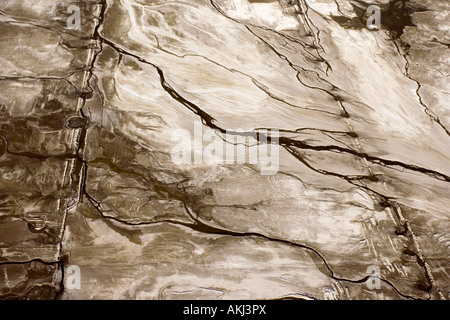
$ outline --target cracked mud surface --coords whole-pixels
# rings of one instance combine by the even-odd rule
[[[6,1],[0,9],[0,155],[0,299],[450,299],[450,189],[449,24],[450,6],[445,0],[385,1],[313,0],[290,1],[211,0],[177,1],[137,0],[68,2],[64,1]],[[180,128],[194,136],[197,123],[232,147],[253,148],[248,144],[239,144],[239,138],[253,136],[252,145],[272,145],[279,153],[277,173],[264,176],[256,163],[207,163],[175,164],[171,155],[178,142],[172,136]],[[381,6],[382,29],[373,31],[366,28],[365,9],[372,4]],[[79,29],[68,29],[68,5],[78,4],[82,21]],[[81,289],[67,287],[68,266],[78,266],[81,271]],[[377,266],[382,274],[379,288],[370,289],[368,267]],[[279,139],[269,140],[269,133],[278,130]],[[195,155],[199,145],[191,145]]]

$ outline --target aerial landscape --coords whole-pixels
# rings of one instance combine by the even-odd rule
[[[83,299],[130,300],[287,300],[450,300],[450,10],[449,0],[3,0],[0,10],[0,300],[79,300]]]

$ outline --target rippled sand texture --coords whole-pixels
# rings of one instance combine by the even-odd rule
[[[291,1],[221,0],[119,0],[71,2],[5,0],[0,9],[0,297],[4,299],[230,299],[450,299],[450,89],[449,85],[450,5],[447,0],[384,1],[312,0]],[[218,136],[225,130],[259,131],[279,129],[279,168],[276,174],[263,175],[256,164],[174,164],[170,154],[178,142],[171,137],[180,128],[192,133],[200,120],[204,131],[211,127]],[[366,26],[368,3],[381,7],[382,30],[369,30]],[[81,29],[69,29],[67,7],[72,4],[81,7]],[[67,285],[69,265],[80,267],[81,289]],[[380,288],[368,288],[369,266],[380,268]],[[201,145],[192,145],[192,153],[201,152]]]

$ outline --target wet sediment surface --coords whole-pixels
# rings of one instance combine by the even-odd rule
[[[262,1],[237,0],[159,1],[94,1],[70,2],[56,1],[5,1],[0,12],[0,62],[0,227],[0,298],[10,299],[449,299],[450,191],[449,27],[450,5],[445,1],[354,1],[340,0]],[[381,15],[380,29],[368,29],[368,6],[379,6]],[[73,27],[73,15],[79,9],[79,24]],[[220,147],[211,152],[211,141]]]

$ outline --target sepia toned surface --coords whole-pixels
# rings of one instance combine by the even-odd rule
[[[343,0],[259,1],[244,0],[146,1],[4,1],[0,13],[0,191],[0,298],[12,299],[450,299],[450,188],[449,25],[450,5],[445,1],[374,1],[360,2]],[[252,147],[232,139],[240,133],[280,132],[277,141],[262,141],[262,133],[250,142],[258,146],[271,144],[277,150],[276,173],[263,174],[260,164],[208,162],[201,156],[209,140],[189,145],[193,158],[200,154],[199,162],[176,164],[172,155],[180,140],[174,139],[179,131],[192,140],[210,129],[239,155]],[[368,30],[366,9],[371,3],[381,7],[381,30]],[[80,288],[68,285],[69,266],[80,267]],[[80,28],[70,28],[70,5],[80,8]],[[381,280],[378,288],[370,288],[370,267],[379,267]]]

